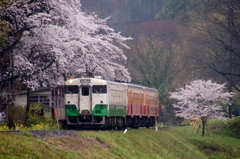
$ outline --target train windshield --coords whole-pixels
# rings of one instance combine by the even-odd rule
[[[79,87],[76,85],[68,85],[66,86],[65,87],[65,94],[78,94],[79,90]]]
[[[103,94],[107,93],[107,89],[106,85],[93,85],[92,88],[92,93],[95,94]]]
[[[89,94],[89,87],[83,86],[85,87],[80,88],[83,90],[81,90],[82,92],[82,96],[88,96]]]

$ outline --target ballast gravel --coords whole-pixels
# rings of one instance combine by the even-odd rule
[[[32,131],[28,131],[35,137],[38,137],[42,139],[46,137],[57,136],[78,136],[76,132],[77,131],[65,130],[30,130]]]

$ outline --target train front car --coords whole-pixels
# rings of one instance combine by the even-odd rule
[[[92,78],[78,78],[66,81],[65,86],[65,108],[66,122],[67,126],[76,126],[84,128],[118,128],[120,129],[128,127],[134,128],[143,127],[151,127],[155,125],[155,121],[158,116],[158,107],[159,103],[158,98],[158,93],[156,89],[154,89],[142,86],[111,81],[107,81],[102,79]]]
[[[79,78],[75,79],[71,79],[65,82],[65,100],[66,122],[67,126],[74,126],[74,125],[82,127],[103,126],[105,123],[105,118],[107,110],[107,88],[106,81],[102,79],[90,78]]]

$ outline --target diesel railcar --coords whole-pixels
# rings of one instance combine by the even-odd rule
[[[120,128],[118,129],[129,127],[133,128],[146,127],[151,127],[155,125],[155,121],[159,114],[159,104],[158,91],[155,89],[133,84],[110,81],[99,78],[76,78],[67,80],[65,84],[65,95],[64,93],[65,106],[62,110],[65,116],[59,120],[67,125],[65,126],[76,126],[86,128],[84,127],[115,128]]]

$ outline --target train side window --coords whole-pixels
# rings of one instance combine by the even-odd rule
[[[82,87],[82,96],[88,96],[89,94],[89,87]]]
[[[93,85],[92,89],[92,93],[97,94],[95,93],[99,94],[102,94],[107,93],[107,89],[106,85]]]
[[[66,85],[65,88],[65,94],[78,94],[78,92],[79,90],[77,85]]]

